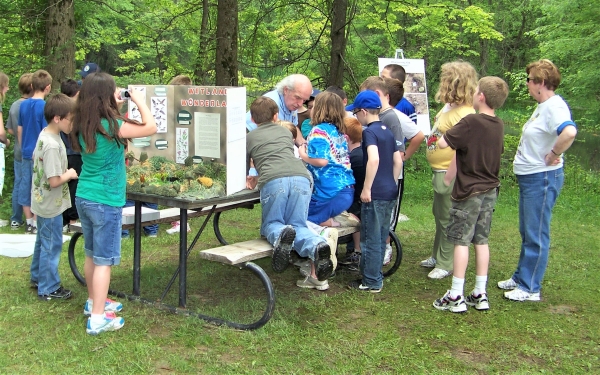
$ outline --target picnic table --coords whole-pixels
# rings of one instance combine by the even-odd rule
[[[234,328],[247,330],[259,328],[268,322],[273,314],[275,303],[274,291],[270,278],[260,266],[250,261],[271,255],[273,247],[260,240],[253,246],[247,246],[236,253],[237,257],[229,260],[230,256],[216,258],[212,255],[202,257],[207,259],[233,265],[247,269],[260,279],[267,296],[267,301],[264,312],[258,320],[249,324],[239,323],[201,314],[194,313],[186,309],[187,299],[187,264],[188,256],[212,218],[213,220],[213,229],[217,238],[224,246],[228,244],[220,233],[219,222],[220,213],[239,208],[251,208],[260,202],[259,192],[254,190],[241,190],[243,191],[227,196],[194,201],[148,194],[136,193],[127,193],[127,198],[135,202],[135,224],[123,224],[123,229],[134,228],[134,247],[132,276],[133,286],[131,294],[116,290],[110,289],[109,294],[120,297],[143,302],[179,314],[194,316],[218,325],[226,325]],[[182,229],[179,234],[179,264],[158,301],[143,298],[140,293],[141,265],[141,244],[142,226],[158,223],[170,222],[178,219]],[[80,225],[70,225],[70,229],[75,232],[69,246],[69,261],[73,274],[79,282],[85,285],[85,279],[78,270],[75,260],[75,254],[76,242],[82,234]],[[155,203],[169,208],[160,211],[160,218],[152,221],[142,222],[141,216],[142,202]],[[204,220],[194,237],[188,247],[188,235],[186,230],[189,217],[205,216]],[[179,285],[179,306],[175,307],[161,303],[178,277]]]

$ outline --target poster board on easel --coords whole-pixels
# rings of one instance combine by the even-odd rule
[[[420,129],[425,135],[429,135],[431,131],[431,125],[429,116],[429,112],[424,59],[408,59],[395,57],[397,58],[378,58],[378,70],[380,74],[386,65],[395,64],[402,66],[406,72],[406,78],[404,84],[404,96],[415,108],[417,116],[417,124]]]

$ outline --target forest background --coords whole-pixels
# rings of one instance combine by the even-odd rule
[[[323,89],[332,84],[341,85],[352,99],[365,77],[377,74],[377,57],[393,57],[396,49],[401,48],[407,58],[425,58],[429,96],[435,93],[440,66],[445,62],[461,58],[471,62],[482,75],[498,75],[509,81],[512,93],[508,107],[526,96],[524,66],[535,59],[549,58],[561,68],[564,80],[558,92],[567,98],[579,126],[583,128],[598,127],[600,114],[597,109],[600,95],[600,32],[595,23],[600,17],[600,0],[495,0],[305,0],[83,0],[9,0],[0,2],[0,69],[10,76],[12,89],[8,94],[7,103],[18,97],[17,80],[22,73],[44,68],[54,77],[54,87],[67,78],[78,78],[78,70],[88,61],[96,62],[106,71],[116,76],[119,84],[162,84],[178,74],[191,75],[197,85],[242,85],[248,88],[249,100],[274,86],[286,74],[303,73],[310,77],[315,87]]]
[[[580,130],[600,131],[600,47],[600,31],[595,23],[600,17],[600,0],[495,0],[305,0],[104,0],[4,0],[0,5],[0,69],[9,75],[11,88],[4,104],[6,108],[19,97],[17,82],[21,74],[43,68],[52,73],[54,90],[67,78],[79,79],[79,71],[85,62],[94,61],[116,78],[118,85],[141,84],[164,84],[177,74],[189,74],[197,85],[246,86],[249,104],[254,98],[271,89],[285,75],[301,72],[311,78],[314,87],[323,89],[330,85],[342,86],[352,100],[365,77],[378,74],[377,57],[393,57],[396,49],[401,48],[406,58],[425,59],[430,111],[432,117],[441,106],[434,101],[440,67],[445,62],[461,59],[471,62],[482,76],[497,75],[507,80],[512,91],[501,117],[513,130],[506,139],[508,149],[516,145],[520,125],[525,122],[535,104],[527,92],[525,67],[529,62],[542,58],[549,58],[559,66],[563,80],[558,93],[567,99]],[[12,153],[9,147],[6,160],[7,176],[12,174]],[[3,191],[6,198],[12,189],[12,181],[7,178]],[[0,212],[10,211],[9,201],[0,199]],[[599,152],[584,150],[585,159]],[[591,139],[595,150],[598,136]],[[578,139],[586,141],[582,131]]]

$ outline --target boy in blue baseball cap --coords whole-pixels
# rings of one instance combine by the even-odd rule
[[[393,134],[389,128],[380,121],[379,114],[382,106],[380,98],[374,91],[367,90],[359,93],[354,102],[346,107],[346,111],[351,111],[364,128],[362,139],[363,158],[366,169],[364,185],[360,197],[362,203],[361,208],[361,235],[360,246],[362,250],[360,268],[363,278],[350,283],[349,288],[374,293],[379,293],[383,285],[382,267],[389,227],[389,220],[398,194],[396,185],[402,166],[402,159]]]
[[[87,75],[92,73],[99,72],[101,71],[100,67],[95,63],[93,62],[89,62],[84,65],[84,66],[80,72],[80,76],[84,79],[88,76]]]

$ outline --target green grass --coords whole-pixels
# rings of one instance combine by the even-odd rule
[[[559,374],[598,373],[600,369],[600,302],[600,272],[597,259],[600,240],[598,205],[600,199],[581,190],[569,190],[569,179],[554,211],[550,259],[540,303],[516,303],[505,300],[495,283],[510,276],[518,260],[520,241],[518,230],[518,190],[510,184],[502,190],[494,217],[490,242],[491,258],[488,289],[491,307],[487,312],[469,311],[465,315],[436,311],[430,304],[450,287],[450,279],[433,281],[426,278],[427,270],[419,267],[418,262],[429,255],[434,233],[429,174],[416,173],[409,177],[402,210],[411,220],[399,224],[397,232],[403,244],[404,260],[398,272],[386,280],[381,294],[373,295],[350,291],[345,286],[353,276],[341,273],[330,282],[332,288],[324,293],[296,288],[297,271],[290,269],[281,274],[272,273],[268,258],[257,261],[271,277],[276,291],[276,310],[271,322],[257,331],[243,332],[224,327],[216,327],[194,318],[171,314],[136,302],[123,301],[126,326],[119,331],[93,337],[86,335],[82,307],[87,296],[84,287],[77,284],[69,270],[65,244],[60,270],[64,285],[75,292],[70,301],[54,303],[40,303],[28,285],[30,259],[0,258],[0,374],[92,373],[221,374],[431,374],[555,373]],[[264,302],[257,279],[249,272],[199,259],[196,249],[189,259],[189,310],[250,322],[259,315]],[[157,239],[143,238],[141,295],[151,299],[157,299],[178,263],[176,237],[166,235],[164,226]],[[258,208],[224,213],[222,220],[223,235],[231,242],[257,238],[261,212]],[[133,240],[123,243],[123,264],[113,269],[112,288],[130,292]],[[208,227],[195,249],[213,247],[218,244]],[[177,287],[176,283],[165,302],[177,305]],[[472,258],[465,288],[472,288],[474,283]],[[202,219],[193,219],[192,227],[197,230]]]

